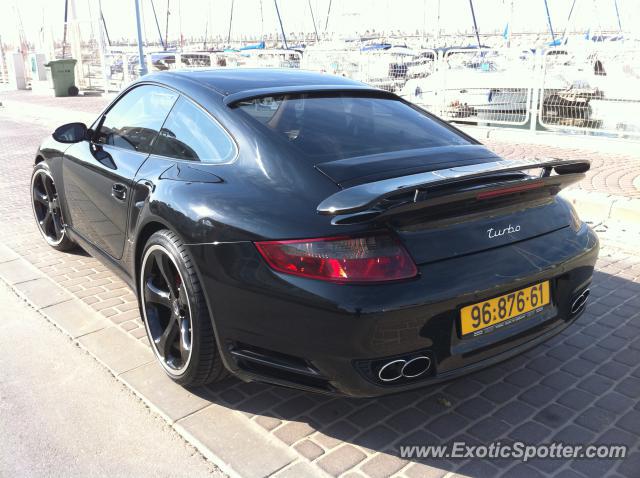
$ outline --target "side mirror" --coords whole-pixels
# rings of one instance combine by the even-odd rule
[[[52,137],[57,141],[63,143],[77,143],[82,141],[88,139],[88,127],[83,123],[75,122],[63,125],[59,127],[52,133]]]

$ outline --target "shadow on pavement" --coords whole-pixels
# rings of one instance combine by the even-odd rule
[[[634,475],[639,456],[640,428],[640,283],[603,272],[595,272],[591,301],[585,313],[567,329],[549,341],[513,359],[457,380],[415,391],[373,399],[337,398],[256,383],[243,383],[236,379],[193,391],[211,401],[263,418],[257,421],[268,430],[290,421],[298,424],[286,433],[274,432],[286,443],[291,444],[306,436],[329,451],[344,442],[399,458],[401,445],[428,445],[462,441],[472,445],[521,441],[534,445],[554,441],[581,444],[627,444],[631,456],[625,460],[576,460],[567,465],[566,460],[534,459],[526,464],[506,459],[447,460],[443,459],[410,459],[447,471],[455,471],[473,476],[496,476],[509,468],[509,473],[553,474],[567,467],[589,476],[602,476],[614,470],[626,476]]]

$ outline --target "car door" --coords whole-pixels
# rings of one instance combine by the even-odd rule
[[[65,221],[72,230],[114,258],[121,258],[125,242],[130,194],[136,173],[147,158],[162,125],[178,96],[174,91],[155,85],[139,85],[126,92],[98,121],[91,139],[75,144],[66,151],[63,163],[63,180],[67,209]]]

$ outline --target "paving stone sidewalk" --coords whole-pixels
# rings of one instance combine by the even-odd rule
[[[237,462],[248,461],[252,451],[267,443],[282,451],[282,457],[264,456],[263,475],[302,476],[313,473],[348,477],[412,477],[443,476],[450,472],[473,476],[637,476],[640,464],[640,257],[635,250],[604,246],[594,280],[591,306],[576,324],[551,341],[505,363],[449,383],[414,392],[377,399],[333,398],[259,384],[247,384],[231,379],[217,386],[192,390],[187,399],[177,401],[172,393],[160,393],[167,383],[151,359],[133,293],[103,265],[80,251],[70,254],[59,253],[45,246],[34,224],[29,203],[29,178],[35,149],[41,138],[51,132],[40,123],[8,118],[0,113],[0,211],[4,219],[0,241],[17,255],[0,260],[0,275],[28,292],[40,291],[41,306],[51,310],[70,297],[84,302],[83,318],[91,316],[90,336],[99,338],[109,362],[143,393],[154,398],[157,409],[189,437],[212,450],[213,458]],[[584,443],[625,443],[631,448],[627,460],[577,460],[567,463],[557,460],[535,460],[526,464],[507,460],[409,461],[399,458],[399,444],[436,444],[455,440],[477,443],[522,440],[537,444],[555,440]],[[637,232],[627,232],[616,244],[639,245]],[[522,154],[519,147],[504,146],[506,156]],[[33,267],[17,267],[16,257],[25,258]],[[241,440],[257,431],[260,443]],[[245,476],[260,476],[259,470],[245,469]],[[60,296],[45,292],[61,286]],[[613,161],[636,161],[620,156]],[[125,363],[116,361],[122,356],[130,360]],[[603,165],[613,160],[603,155]],[[624,182],[617,182],[625,195]],[[222,432],[230,439],[219,440]]]

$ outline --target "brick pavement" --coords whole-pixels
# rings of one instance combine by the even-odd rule
[[[605,241],[592,290],[593,302],[577,323],[556,338],[512,360],[458,380],[427,389],[378,399],[356,399],[332,398],[255,383],[246,384],[234,379],[194,392],[213,403],[243,412],[245,417],[264,430],[265,438],[282,442],[323,472],[335,476],[401,476],[405,477],[442,476],[451,471],[472,476],[606,476],[637,476],[640,468],[640,360],[640,255],[607,245]],[[83,253],[61,254],[47,247],[38,234],[30,211],[28,183],[36,144],[49,130],[36,124],[9,120],[0,114],[0,166],[3,172],[0,178],[0,212],[6,218],[0,232],[0,240],[93,309],[97,320],[103,316],[137,339],[146,342],[134,297],[125,285],[96,260]],[[526,464],[504,460],[491,461],[477,460],[410,462],[398,458],[398,444],[438,443],[455,439],[477,444],[499,439],[503,443],[520,438],[538,444],[554,439],[584,442],[625,443],[630,446],[630,457],[623,462],[602,460],[564,462],[538,459]],[[521,154],[518,146],[503,153],[507,156]]]
[[[585,180],[579,183],[574,187],[588,191],[594,191],[619,196],[640,198],[640,149],[636,150],[629,148],[629,154],[616,154],[596,152],[577,148],[573,149],[560,148],[549,145],[518,143],[507,143],[491,139],[483,140],[486,145],[498,154],[508,159],[519,159],[533,156],[546,156],[559,157],[563,159],[591,159],[591,168]]]

